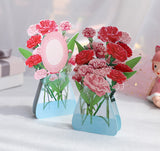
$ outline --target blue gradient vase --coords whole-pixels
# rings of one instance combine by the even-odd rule
[[[111,94],[105,94],[104,96],[100,97],[99,97],[87,87],[84,87],[82,91],[81,89],[81,94],[80,96],[73,115],[72,121],[72,125],[73,129],[87,132],[100,134],[105,135],[109,135],[113,136],[117,134],[121,127],[121,121],[116,103],[116,101],[111,102],[110,95]]]
[[[63,73],[59,73],[61,74],[57,74],[56,73],[57,77],[53,82],[51,79],[52,74],[48,76],[39,82],[39,84],[36,95],[34,100],[33,107],[33,112],[35,116],[35,117],[39,119],[52,117],[57,116],[61,116],[66,115],[73,114],[76,104],[76,103],[72,87],[70,83],[68,75]]]

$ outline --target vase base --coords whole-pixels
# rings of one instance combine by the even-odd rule
[[[103,135],[108,135],[112,136],[116,135],[116,134],[118,130],[117,124],[117,120],[113,118],[110,118],[109,121],[109,125],[104,121],[106,120],[107,122],[107,118],[105,118],[105,120],[98,116],[92,116],[92,124],[91,121],[91,117],[89,114],[86,118],[85,121],[82,120],[82,115],[81,114],[74,114],[72,121],[72,126],[75,130],[84,131],[86,132],[95,133]],[[84,120],[85,115],[83,115],[84,116],[83,118]]]
[[[44,103],[38,103],[36,107],[36,111],[35,114],[36,118],[40,119],[52,117],[56,116],[60,116],[73,114],[76,104],[76,101],[74,100],[67,100],[66,103],[65,107],[63,103],[61,102],[63,101],[56,102],[58,101],[52,101],[47,104],[46,107],[44,107]]]

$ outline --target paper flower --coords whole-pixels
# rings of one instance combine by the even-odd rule
[[[94,74],[105,77],[111,72],[111,68],[109,67],[106,68],[96,69],[93,71]]]
[[[127,44],[121,42],[117,42],[118,46],[119,45],[126,50],[127,56],[127,57],[131,57],[132,56],[132,52],[131,48],[128,47]]]
[[[58,77],[56,74],[52,74],[49,79],[50,81],[54,81],[59,78]]]
[[[74,56],[73,56],[69,59],[68,64],[75,65],[76,64],[75,61],[76,57]]]
[[[122,72],[132,72],[133,71],[129,66],[125,64],[120,63],[118,64],[115,66],[114,65],[114,69],[118,70]]]
[[[33,48],[37,46],[37,45],[41,43],[41,35],[33,35],[35,36],[31,36],[31,37],[27,42],[27,47],[29,48]]]
[[[107,76],[107,77],[120,84],[121,84],[126,80],[126,76],[120,71],[112,69],[111,71]]]
[[[123,61],[127,60],[127,53],[125,49],[119,45],[114,43],[108,43],[107,46],[107,52],[108,54],[113,56],[114,58],[119,60],[120,61],[125,62]]]
[[[43,20],[39,23],[41,24],[36,25],[36,28],[40,34],[41,33],[43,35],[44,35],[51,32],[56,31],[58,31],[58,26],[55,21],[51,20]]]
[[[88,73],[93,73],[93,67],[89,65],[81,65],[78,69],[78,73],[82,76],[84,76]]]
[[[82,32],[83,36],[89,38],[93,38],[95,36],[96,32],[93,28],[85,28]]]
[[[72,79],[78,82],[80,82],[82,79],[81,75],[78,73],[74,73],[76,74],[72,76]]]
[[[36,24],[34,25],[29,26],[28,30],[27,31],[27,32],[29,36],[33,36],[37,34],[38,34],[38,30],[36,28]]]
[[[36,65],[41,62],[42,62],[42,60],[41,56],[37,54],[38,55],[33,55],[28,58],[25,63],[27,64],[25,65],[29,65],[27,66],[32,67]]]
[[[93,42],[92,45],[93,49],[95,52],[97,58],[105,58],[105,55],[107,55],[106,49],[103,44],[104,43],[98,42]]]
[[[76,63],[79,65],[85,64],[89,62],[93,57],[94,55],[94,51],[92,50],[84,50],[82,51],[78,54],[76,56]]]
[[[101,97],[102,96],[106,94],[104,93],[109,93],[111,92],[110,89],[109,83],[101,76],[93,74],[87,74],[84,79],[84,83],[82,83],[94,92],[99,96]]]
[[[115,42],[119,40],[122,35],[122,32],[119,32],[117,27],[107,26],[109,27],[103,27],[99,30],[98,34],[98,38],[104,42]]]
[[[131,40],[131,38],[127,32],[122,32],[122,35],[119,40],[120,41],[126,44],[129,44]]]
[[[45,78],[47,75],[47,71],[44,69],[40,69],[42,70],[37,70],[34,75],[34,78],[37,80]]]
[[[99,59],[92,59],[89,63],[89,65],[93,66],[94,69],[102,68],[107,67],[106,62],[105,60]]]
[[[62,31],[66,31],[71,29],[71,27],[72,27],[70,22],[68,21],[62,21],[60,24],[60,28]]]

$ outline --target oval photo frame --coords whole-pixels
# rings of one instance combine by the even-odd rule
[[[42,61],[45,67],[49,72],[56,73],[60,71],[65,65],[67,61],[68,57],[67,44],[63,37],[61,33],[57,32],[53,32],[48,34],[47,34],[42,41],[41,46],[41,53]]]

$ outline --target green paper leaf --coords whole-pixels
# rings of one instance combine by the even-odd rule
[[[75,40],[75,42],[77,46],[79,52],[82,52],[80,51],[85,50],[83,46],[78,42]]]
[[[67,86],[69,82],[69,78],[67,76],[65,79],[65,83],[64,81],[63,84],[61,86],[60,91],[63,91],[66,86]]]
[[[48,84],[51,86],[52,90],[53,90],[59,93],[59,90],[57,86],[52,82]]]
[[[31,56],[32,56],[32,53],[29,51],[25,49],[21,48],[19,48],[20,53],[27,59]]]
[[[104,96],[100,97],[97,95],[94,97],[94,99],[92,103],[94,105],[98,103],[102,98]]]
[[[137,71],[132,71],[134,72],[123,72],[123,73],[127,78],[128,79],[134,75]]]
[[[74,50],[75,42],[75,41],[77,38],[79,34],[78,32],[77,34],[72,37],[72,40],[71,38],[67,45],[69,51],[69,49],[73,52],[71,53],[69,53],[69,60],[71,57]]]
[[[126,66],[127,65],[131,68],[133,69],[138,62],[140,61],[141,57],[140,56],[135,58],[134,58],[126,62]]]
[[[88,104],[90,104],[89,99],[86,93],[83,93],[81,84],[80,84],[76,81],[75,81],[78,91],[79,89],[80,94],[84,101]]]

